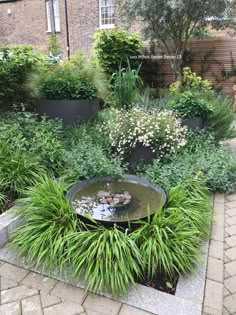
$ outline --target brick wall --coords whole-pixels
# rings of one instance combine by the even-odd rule
[[[31,44],[37,46],[40,51],[47,51],[47,39],[48,37],[45,0],[19,0],[15,2],[0,3],[0,43],[7,44]],[[86,55],[90,55],[92,44],[92,39],[91,37],[99,27],[99,0],[86,0],[82,1],[76,0],[67,0],[68,4],[68,13],[71,53],[75,54],[78,49],[82,49]],[[60,37],[60,43],[63,50],[64,58],[67,54],[66,47],[65,7],[64,4],[64,0],[59,0],[60,20],[61,31],[59,35]],[[118,6],[116,9],[116,26],[120,28],[121,22],[118,13]],[[11,15],[7,14],[9,9],[11,10]]]

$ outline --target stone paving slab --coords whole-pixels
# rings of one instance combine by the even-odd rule
[[[43,310],[41,304],[40,296],[38,295],[34,295],[36,296],[29,297],[25,299],[21,300],[22,312],[23,315],[43,315]]]
[[[83,305],[86,311],[89,310],[96,311],[105,315],[114,315],[118,314],[122,306],[122,303],[105,297],[90,293],[87,297]]]
[[[9,303],[9,304],[0,305],[0,314],[3,315],[21,315],[21,308],[19,300],[18,302]]]
[[[186,294],[185,298],[181,297],[176,297],[150,288],[140,285],[130,290],[128,297],[118,299],[121,304],[126,304],[135,309],[136,308],[153,314],[162,315],[173,315],[172,306],[176,309],[176,315],[189,315],[189,310],[192,309],[191,315],[200,315],[201,313],[202,306],[201,302],[196,303],[196,296],[200,294],[198,290],[199,286],[204,285],[204,277],[202,277],[200,272],[200,277],[198,281],[202,280],[202,284],[196,285],[195,290],[196,294],[193,301],[190,301],[191,298],[187,296],[191,290],[188,290],[188,281],[183,279],[182,285],[186,287]],[[49,295],[54,294],[62,300],[65,300],[74,304],[78,303],[78,293],[74,300],[73,294],[65,295],[62,291],[57,288],[63,284],[60,284],[69,281],[75,289],[79,289],[82,290],[81,283],[77,280],[68,280],[68,277],[64,278],[55,273],[56,280],[60,280],[50,293]],[[42,271],[36,270],[34,266],[30,267],[25,263],[24,259],[17,257],[17,253],[13,250],[6,247],[0,248],[0,260],[3,260],[7,262],[12,262],[37,273]],[[104,315],[96,309],[87,308],[86,315]],[[208,242],[202,243],[202,252],[207,254],[208,250]],[[192,279],[193,284],[192,286],[194,290],[194,280],[195,274]],[[106,293],[106,297],[113,299],[110,295]],[[84,295],[79,297],[83,300],[85,297]],[[203,255],[206,262],[206,255]],[[142,298],[140,301],[140,295],[141,294]],[[141,301],[147,301],[144,303]],[[185,284],[184,281],[187,281]]]
[[[35,288],[42,291],[47,292],[49,293],[56,285],[58,282],[57,280],[47,277],[44,276],[36,273],[30,272],[24,279],[22,282],[22,284],[24,284],[33,288]]]

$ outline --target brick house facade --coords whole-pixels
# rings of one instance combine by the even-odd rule
[[[48,30],[47,1],[43,0],[0,0],[0,44],[30,44],[38,47],[39,51],[47,51],[47,42],[49,34],[52,34]],[[115,0],[67,0],[68,26],[70,46],[70,53],[74,55],[79,48],[84,51],[86,55],[89,55],[92,45],[92,40],[91,36],[101,27],[100,18],[101,3],[111,3]],[[59,10],[60,28],[60,32],[56,33],[60,36],[60,44],[63,51],[63,57],[67,57],[67,40],[66,23],[65,0],[53,0],[58,2]],[[122,25],[118,14],[118,7],[114,6],[114,26],[119,27]]]
[[[91,37],[97,29],[102,28],[101,21],[101,11],[104,4],[108,6],[119,1],[115,0],[29,0],[0,0],[0,44],[30,44],[38,47],[39,50],[43,52],[47,51],[47,43],[49,34],[53,34],[49,31],[48,20],[47,4],[53,2],[58,5],[59,30],[58,34],[60,39],[60,45],[63,51],[63,58],[67,58],[67,45],[66,16],[65,3],[67,3],[68,25],[70,48],[70,53],[75,54],[78,49],[84,50],[86,57],[90,54],[93,41]],[[114,26],[119,28],[122,24],[119,15],[118,5],[114,5]],[[226,36],[225,32],[214,32],[213,36]],[[131,31],[138,30],[137,25],[132,27]],[[106,7],[104,10],[108,10]]]

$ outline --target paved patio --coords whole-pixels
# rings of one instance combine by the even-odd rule
[[[215,194],[214,221],[212,227],[211,239],[209,249],[209,253],[207,271],[207,276],[205,290],[205,295],[203,311],[203,315],[236,315],[236,193],[225,195]],[[227,142],[230,152],[235,155],[236,153],[236,139],[233,139]]]
[[[85,292],[85,290],[79,288],[54,279],[43,276],[37,273],[31,272],[25,269],[0,261],[0,315],[78,315],[76,314],[87,315],[150,315],[150,313],[137,309],[108,298]]]

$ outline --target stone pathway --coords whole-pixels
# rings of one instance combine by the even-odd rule
[[[79,288],[51,278],[46,277],[41,275],[13,265],[0,261],[0,315],[76,315],[78,314],[85,315],[151,315],[152,314],[132,307],[114,300],[97,295],[85,292],[85,290]]]
[[[205,290],[205,296],[203,310],[203,315],[236,315],[236,193],[225,195],[215,194],[214,219],[212,227],[207,270],[207,276]],[[233,139],[227,142],[230,152],[235,155],[236,153],[236,139]]]

